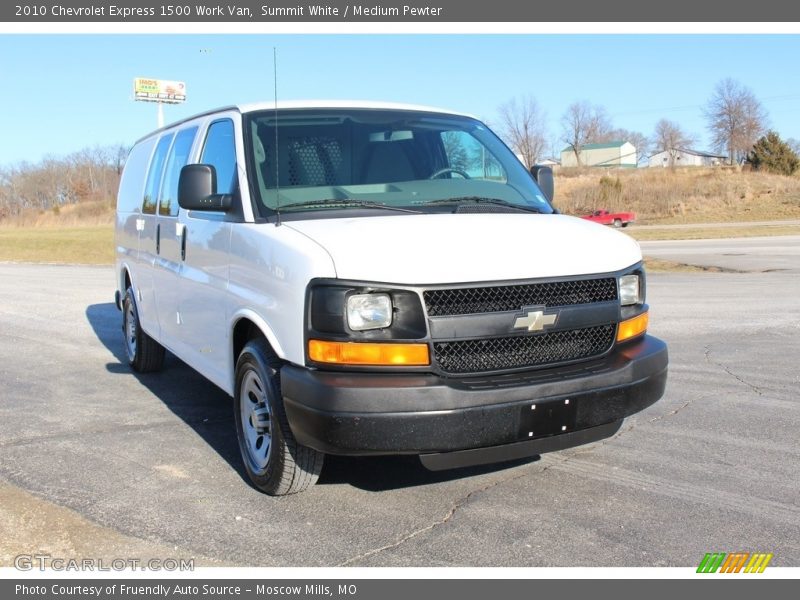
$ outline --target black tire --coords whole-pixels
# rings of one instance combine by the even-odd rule
[[[615,219],[613,222],[613,226],[616,228],[618,228],[622,226],[622,221],[619,219]]]
[[[280,374],[281,362],[263,339],[250,341],[240,353],[236,367],[234,414],[240,450],[247,473],[254,485],[260,490],[270,495],[281,496],[300,492],[317,482],[324,460],[324,454],[297,443],[291,431],[285,411],[280,386]]]
[[[136,371],[142,373],[159,371],[163,366],[165,351],[162,346],[141,329],[137,307],[132,290],[129,286],[126,290],[122,305],[123,319],[122,328],[125,339],[125,348],[129,365]]]
[[[628,222],[624,222],[622,225],[623,228],[628,227],[630,223]]]

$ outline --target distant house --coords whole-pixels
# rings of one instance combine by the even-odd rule
[[[553,168],[560,166],[560,162],[554,158],[545,158],[540,160],[536,160],[532,166],[547,166]],[[515,154],[519,161],[525,166],[526,162],[524,158],[521,154]]]
[[[673,151],[664,150],[653,155],[648,158],[648,167],[693,166],[716,166],[724,164],[727,160],[726,156],[688,149],[677,149]],[[670,162],[672,157],[673,163]]]
[[[637,152],[635,146],[629,142],[623,141],[610,141],[612,142],[587,144],[581,147],[580,156],[580,166],[599,167],[637,167]],[[561,166],[566,167],[574,167],[578,166],[575,153],[572,148],[568,146],[561,151]]]
[[[547,166],[553,168],[559,167],[561,163],[557,160],[553,158],[547,158],[537,161],[536,166]]]

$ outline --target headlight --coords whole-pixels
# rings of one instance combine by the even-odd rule
[[[357,331],[385,328],[390,326],[392,322],[392,303],[389,294],[358,294],[347,297],[346,307],[347,321],[350,329]]]
[[[638,304],[642,302],[641,294],[640,277],[637,273],[620,277],[619,282],[619,291],[621,306]]]

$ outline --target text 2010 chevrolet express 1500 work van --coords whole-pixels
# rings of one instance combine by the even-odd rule
[[[632,238],[584,220],[557,214],[550,204],[552,173],[546,168],[532,175],[484,124],[472,117],[429,108],[386,104],[329,102],[236,106],[205,113],[154,132],[134,144],[119,189],[116,234],[117,305],[122,311],[127,358],[136,372],[159,370],[166,348],[233,397],[239,445],[248,474],[259,489],[274,495],[301,491],[317,480],[325,454],[360,455],[413,454],[432,470],[520,458],[599,440],[617,432],[624,418],[654,403],[664,392],[668,364],[666,344],[646,334],[645,276],[640,249]]]

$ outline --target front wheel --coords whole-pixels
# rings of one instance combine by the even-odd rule
[[[248,476],[258,489],[270,495],[279,496],[300,492],[317,482],[323,464],[324,454],[297,443],[290,429],[284,408],[280,387],[280,361],[263,340],[255,340],[248,343],[242,351],[237,362],[234,406],[237,434],[240,450]]]
[[[615,219],[613,222],[613,226],[616,228],[618,228],[622,226],[623,225],[621,220],[619,219]]]

